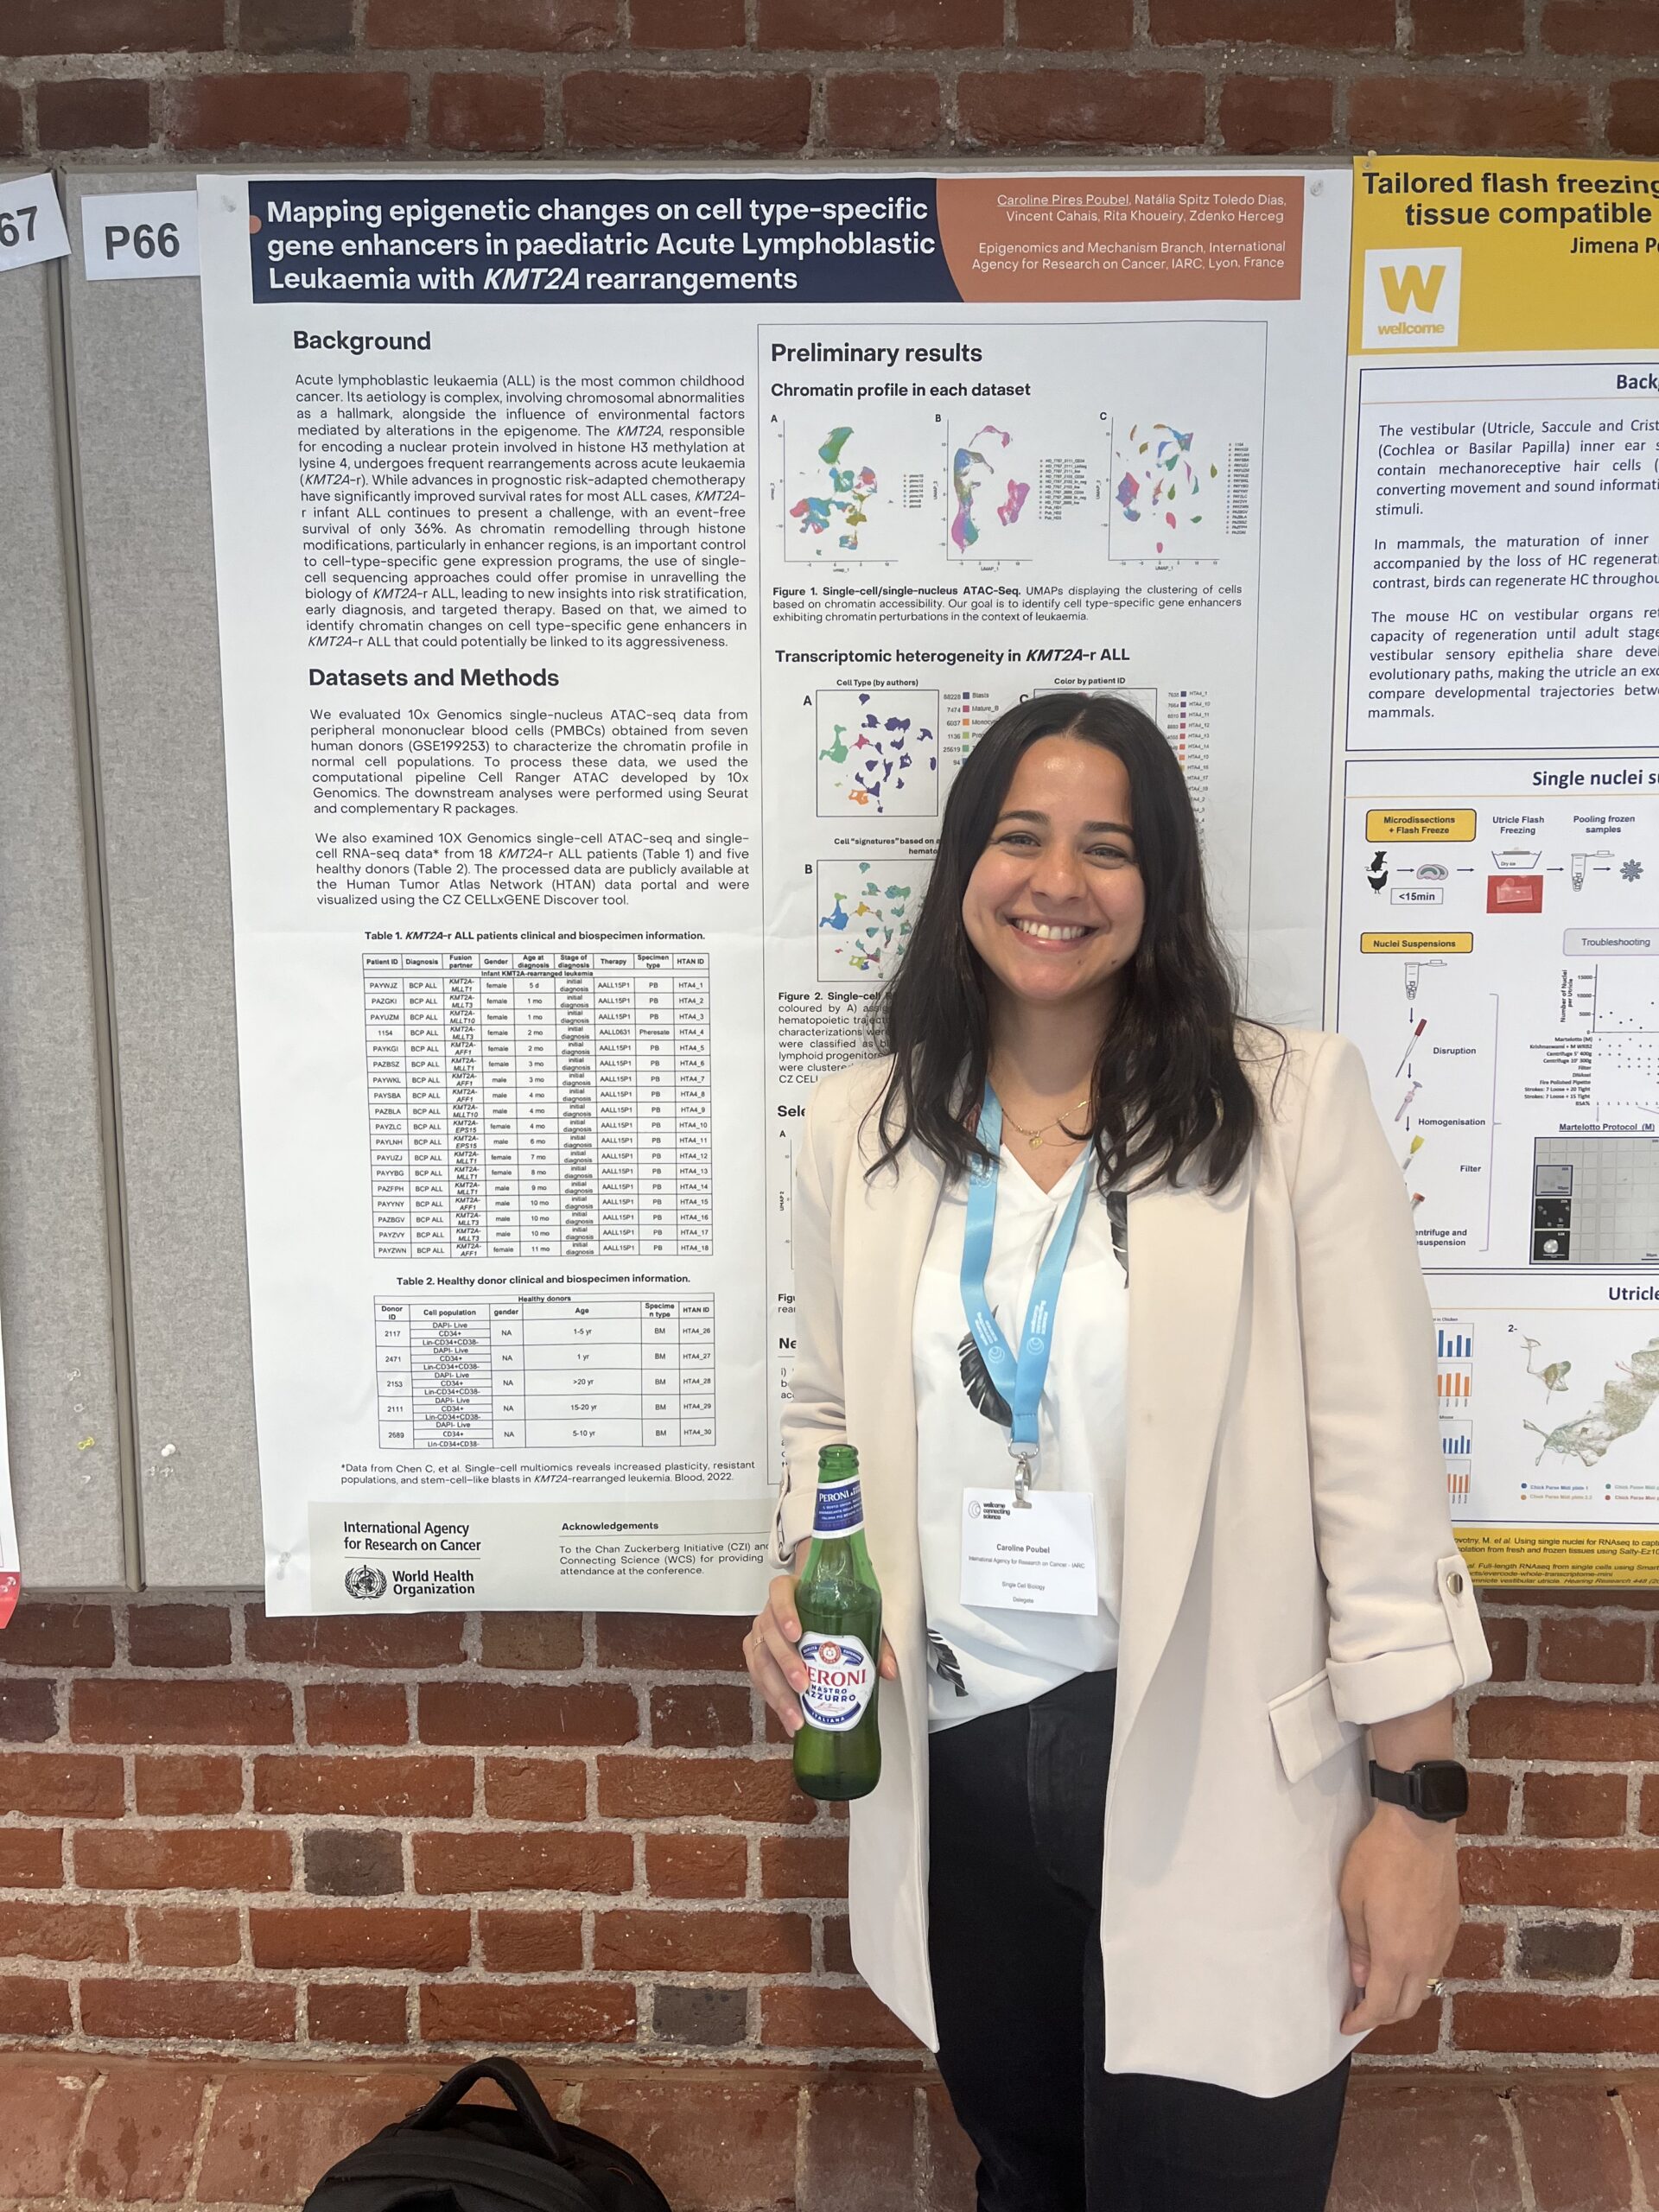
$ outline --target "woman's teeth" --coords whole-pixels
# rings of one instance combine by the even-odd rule
[[[1056,925],[1016,919],[1013,925],[1020,932],[1046,941],[1073,941],[1088,933],[1084,925]]]

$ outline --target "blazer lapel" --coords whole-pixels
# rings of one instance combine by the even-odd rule
[[[1195,1550],[1236,1337],[1249,1206],[1250,1176],[1247,1169],[1218,1197],[1194,1188],[1160,1185],[1131,1197],[1128,1206],[1128,1358],[1123,1586],[1115,1733],[1126,1739],[1173,1628]]]

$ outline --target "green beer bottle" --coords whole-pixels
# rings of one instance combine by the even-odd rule
[[[881,1772],[877,1699],[881,1632],[881,1599],[866,1547],[856,1450],[842,1444],[821,1447],[813,1537],[795,1599],[802,1631],[798,1649],[809,1681],[799,1699],[805,1719],[792,1744],[797,1786],[816,1798],[839,1802],[864,1796],[875,1788]]]

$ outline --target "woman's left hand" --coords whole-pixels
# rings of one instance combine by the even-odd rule
[[[1441,1973],[1458,1932],[1460,1916],[1456,1824],[1431,1822],[1402,1808],[1381,1803],[1350,1847],[1340,1881],[1339,1899],[1348,1936],[1351,1979],[1360,1996],[1341,2020],[1342,2033],[1357,2034],[1414,2016],[1427,1992],[1427,1982]]]

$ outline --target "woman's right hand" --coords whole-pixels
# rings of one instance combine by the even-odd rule
[[[797,1650],[802,1631],[794,1599],[799,1573],[777,1575],[771,1583],[766,1604],[756,1616],[742,1646],[749,1675],[791,1739],[804,1722],[798,1694],[806,1686],[807,1673]],[[897,1680],[898,1669],[890,1642],[882,1635],[878,1670],[883,1681]]]
[[[806,1686],[807,1674],[797,1649],[802,1631],[793,1597],[799,1575],[791,1573],[776,1576],[771,1583],[766,1604],[757,1614],[742,1645],[749,1676],[792,1739],[804,1721],[798,1693]]]

